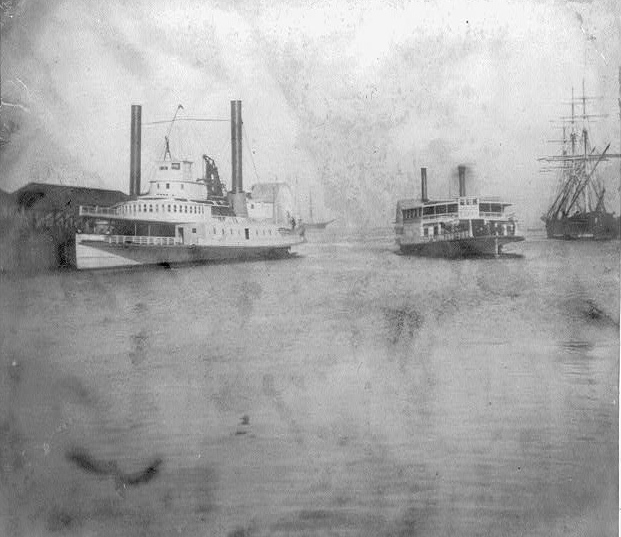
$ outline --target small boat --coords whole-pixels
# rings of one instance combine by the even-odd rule
[[[213,158],[202,155],[203,175],[196,180],[193,175],[192,161],[172,157],[168,137],[163,158],[158,164],[155,175],[146,193],[140,193],[140,156],[141,106],[132,105],[130,173],[130,198],[108,207],[80,206],[75,241],[75,266],[79,269],[89,269],[146,265],[168,265],[203,262],[288,257],[291,247],[304,242],[304,227],[262,219],[248,218],[247,196],[242,187],[242,136],[241,101],[231,101],[232,171],[232,190],[226,193]]]
[[[399,200],[397,204],[395,229],[397,242],[402,253],[425,256],[455,258],[459,257],[498,256],[506,244],[525,240],[518,234],[517,221],[512,214],[506,213],[511,204],[495,198],[484,198],[466,195],[465,186],[465,166],[459,166],[459,196],[451,199],[431,200],[427,199],[427,183],[426,168],[421,168],[421,198]]]

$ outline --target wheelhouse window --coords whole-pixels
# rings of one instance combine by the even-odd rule
[[[434,211],[434,206],[425,206],[423,209],[423,215],[431,215],[435,214]]]
[[[168,183],[166,183],[166,189],[169,189],[170,188],[170,184]]]
[[[171,163],[171,169],[175,170],[179,170],[180,168],[180,163],[174,162],[175,163]]]

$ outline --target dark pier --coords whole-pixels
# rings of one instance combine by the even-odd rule
[[[30,183],[12,193],[0,192],[0,272],[37,272],[75,265],[75,233],[81,229],[82,222],[79,216],[79,205],[100,206],[109,206],[127,199],[127,195],[119,191],[82,187],[35,183]]]

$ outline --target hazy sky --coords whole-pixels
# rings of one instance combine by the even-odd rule
[[[323,197],[328,213],[355,224],[386,225],[392,221],[397,198],[419,195],[420,166],[428,167],[429,195],[438,197],[456,193],[455,168],[462,163],[469,165],[468,190],[473,193],[499,195],[515,202],[517,214],[527,224],[536,222],[554,192],[555,176],[539,173],[538,157],[557,149],[545,140],[560,137],[550,120],[567,113],[572,86],[579,92],[584,78],[588,94],[604,98],[592,103],[592,112],[610,114],[592,125],[594,142],[600,149],[611,140],[614,153],[619,151],[618,75],[621,62],[621,9],[617,0],[587,1],[402,1],[232,2],[141,0],[129,3],[116,0],[100,3],[83,0],[23,0],[7,3],[2,20],[2,118],[5,131],[12,130],[11,141],[0,154],[1,188],[12,190],[34,180],[128,189],[130,104],[143,104],[143,122],[171,118],[178,104],[183,104],[185,117],[229,118],[231,99],[242,99],[244,123],[253,158],[244,160],[245,186],[276,178],[297,184],[303,206],[311,188],[316,207]],[[230,168],[230,132],[225,122],[180,129],[172,152],[186,150],[196,162],[204,151],[214,157],[227,181]],[[167,125],[144,127],[143,177],[148,179],[151,160],[160,150]],[[602,168],[612,191],[619,185],[619,163],[613,161]]]

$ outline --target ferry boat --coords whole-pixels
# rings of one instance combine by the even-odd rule
[[[79,269],[90,269],[147,265],[166,265],[260,258],[276,258],[289,256],[291,247],[304,242],[304,230],[302,226],[278,224],[272,221],[249,218],[242,178],[242,141],[241,101],[231,101],[232,171],[232,190],[227,193],[221,181],[214,160],[206,155],[202,155],[203,173],[198,179],[194,178],[191,161],[172,158],[167,136],[165,152],[146,193],[140,194],[141,105],[132,105],[130,172],[130,199],[108,207],[80,206],[77,232],[75,238],[75,266]]]
[[[459,166],[459,197],[432,201],[427,198],[427,185],[426,168],[421,168],[421,199],[409,199],[399,200],[397,204],[395,229],[397,242],[403,254],[451,258],[481,256],[498,256],[506,244],[525,240],[518,233],[517,222],[513,215],[506,211],[512,205],[497,198],[483,198],[465,195],[465,166]]]

